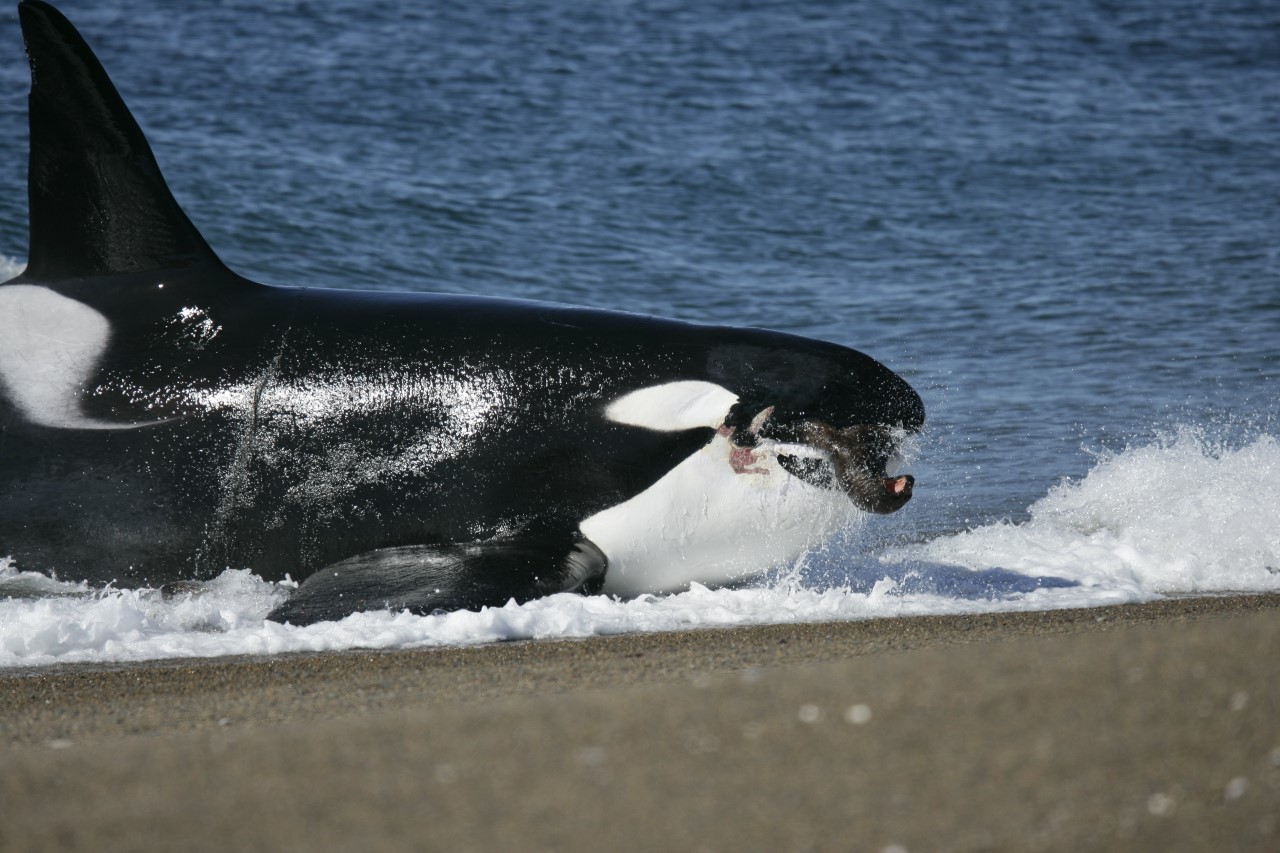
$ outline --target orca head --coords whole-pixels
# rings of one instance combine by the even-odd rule
[[[903,443],[924,426],[924,406],[918,394],[904,379],[867,355],[843,346],[762,331],[756,340],[717,349],[712,361],[712,375],[739,392],[720,429],[742,454],[769,454],[789,475],[817,488],[842,491],[859,509],[884,515],[900,509],[913,497],[914,477],[896,472]]]
[[[908,383],[880,363],[852,349],[774,332],[703,327],[688,338],[666,340],[666,351],[682,365],[674,379],[633,390],[607,404],[602,413],[607,421],[663,432],[704,430],[711,439],[642,493],[584,519],[579,529],[605,553],[609,567],[603,591],[617,596],[684,589],[692,582],[711,585],[737,582],[794,560],[856,521],[860,512],[892,513],[912,498],[913,478],[893,475],[892,465],[903,442],[924,425],[923,403]]]

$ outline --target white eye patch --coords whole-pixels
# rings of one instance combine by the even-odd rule
[[[673,432],[701,427],[718,428],[739,397],[723,387],[711,382],[689,380],[672,382],[640,389],[627,394],[610,404],[605,411],[606,418],[615,422],[665,432]]]

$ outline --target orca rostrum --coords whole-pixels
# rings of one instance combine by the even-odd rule
[[[907,382],[867,355],[842,346],[771,331],[720,327],[552,304],[435,294],[342,291],[259,285],[226,268],[173,199],[142,132],[89,47],[65,18],[45,2],[27,0],[18,7],[30,63],[29,260],[25,273],[0,286],[0,558],[68,580],[146,587],[212,578],[230,566],[302,584],[270,617],[299,624],[385,607],[423,612],[504,604],[562,591],[635,594],[727,583],[795,559],[862,512],[891,513],[911,498],[913,478],[888,471],[901,441],[924,424],[923,402]]]

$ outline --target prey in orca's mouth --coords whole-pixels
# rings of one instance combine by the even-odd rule
[[[815,487],[843,491],[860,509],[879,514],[889,514],[903,507],[912,497],[915,477],[893,473],[903,435],[903,431],[879,424],[861,424],[839,429],[821,420],[801,420],[789,423],[774,419],[772,408],[760,412],[750,423],[731,430],[730,439],[738,448],[759,448],[763,441],[771,445],[779,465],[790,474]]]

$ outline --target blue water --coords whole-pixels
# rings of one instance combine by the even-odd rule
[[[1099,451],[1118,451],[1187,426],[1230,448],[1280,432],[1280,11],[1274,2],[709,2],[386,3],[337,0],[168,4],[147,0],[61,3],[95,49],[145,130],[176,196],[216,250],[239,272],[266,283],[462,292],[541,299],[800,332],[858,347],[903,373],[923,394],[930,420],[913,464],[918,495],[906,510],[867,529],[882,544],[928,540],[1006,519],[1021,523],[1053,485],[1093,470]],[[15,15],[6,10],[0,28],[0,253],[25,254],[25,69]]]

